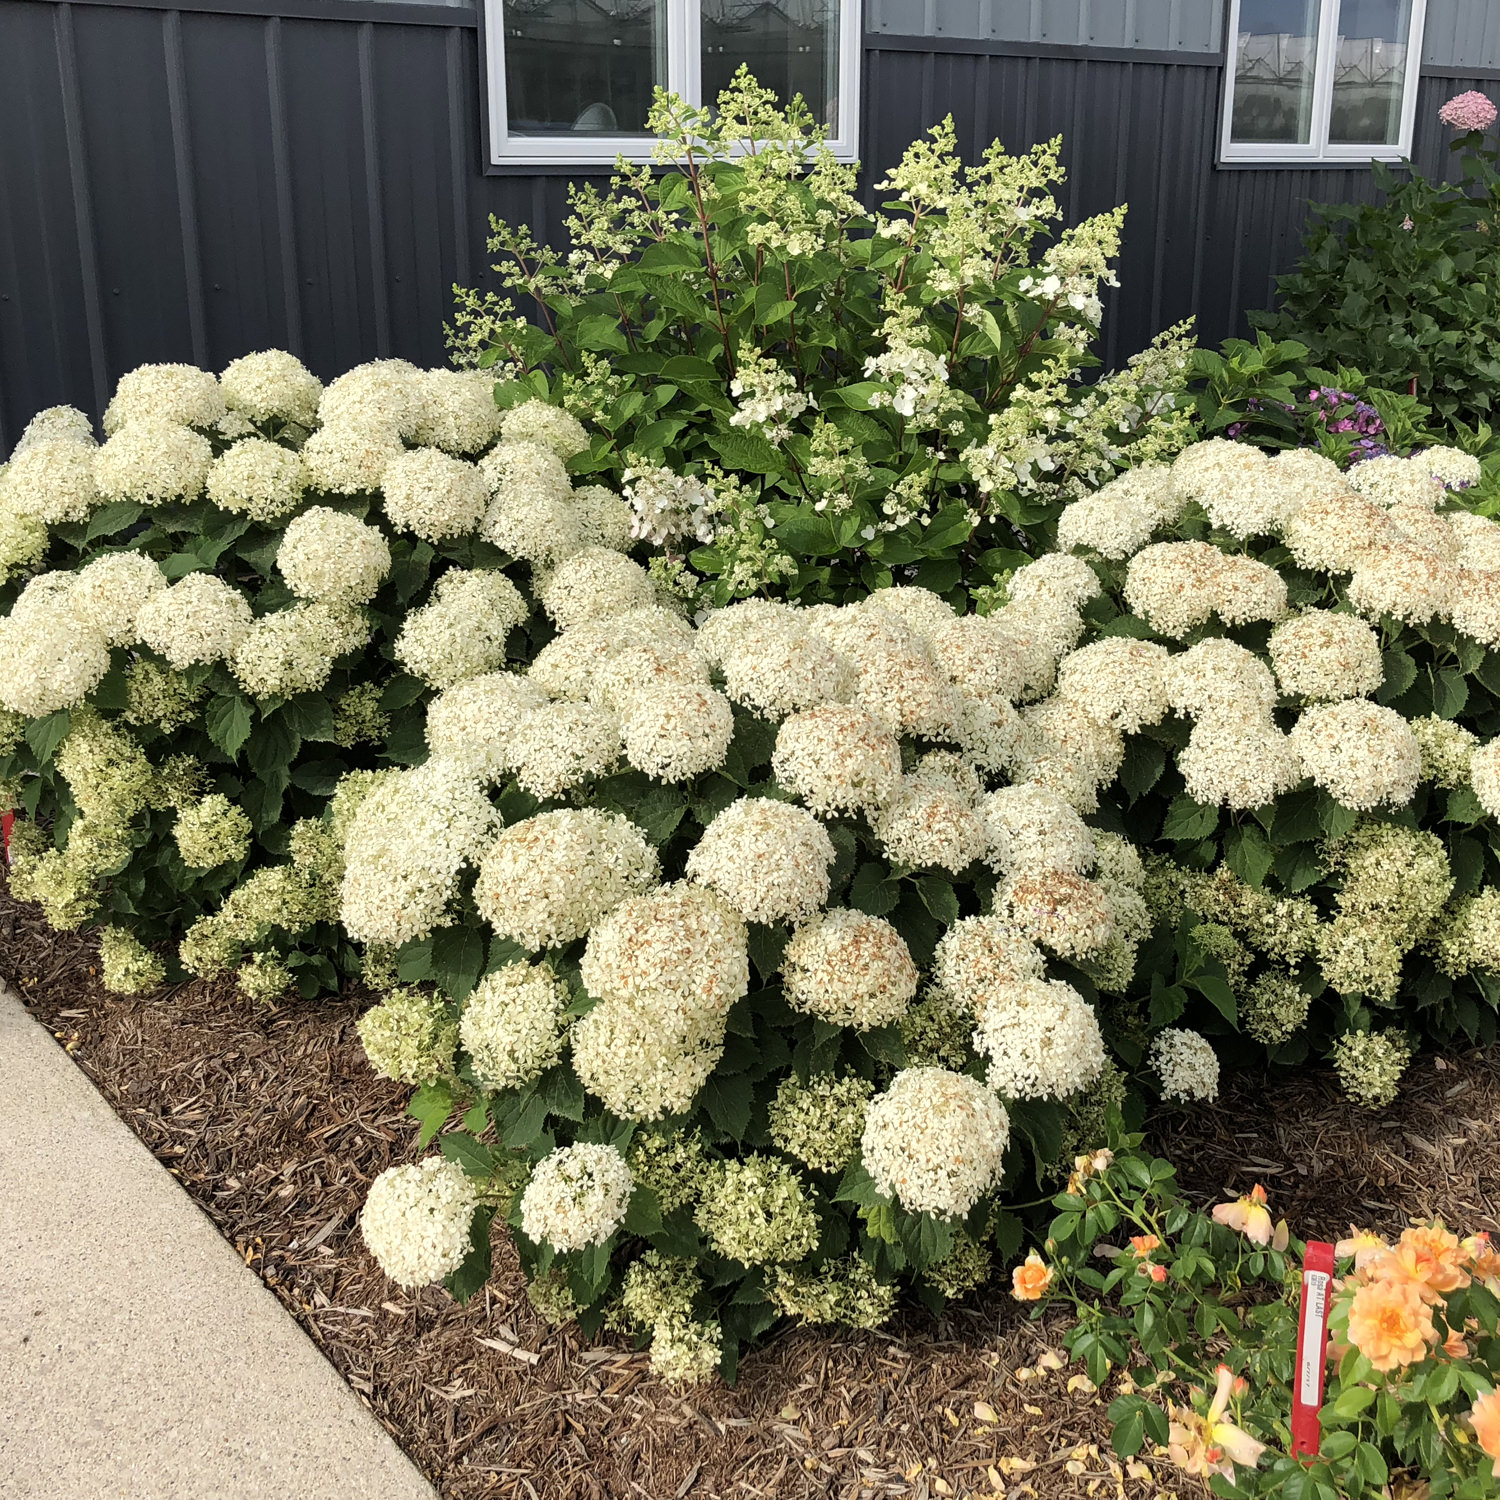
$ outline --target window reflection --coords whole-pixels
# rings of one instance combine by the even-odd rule
[[[747,65],[760,84],[775,91],[784,100],[800,92],[817,122],[838,131],[838,0],[701,0],[702,98],[710,104],[727,85],[742,62]]]
[[[1231,130],[1234,142],[1305,144],[1311,141],[1313,97],[1317,55],[1320,0],[1241,0]]]
[[[1402,107],[1411,19],[1411,0],[1342,0],[1331,106],[1330,141],[1337,144],[1394,144],[1400,141]]]
[[[507,106],[511,133],[522,136],[564,133],[577,136],[643,133],[655,83],[666,84],[664,0],[504,0],[503,11]]]

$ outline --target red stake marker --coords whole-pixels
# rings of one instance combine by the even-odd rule
[[[15,815],[13,811],[8,811],[0,815],[0,842],[3,842],[3,854],[4,862],[8,866],[10,862],[10,846]]]
[[[1334,1247],[1326,1242],[1308,1241],[1305,1252],[1291,1423],[1293,1455],[1318,1456],[1321,1437],[1319,1414],[1323,1399],[1326,1364],[1328,1316],[1334,1269]]]

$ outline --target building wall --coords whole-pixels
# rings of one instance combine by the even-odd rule
[[[98,414],[119,374],[144,361],[185,360],[215,369],[251,348],[289,347],[326,378],[364,359],[394,355],[440,364],[450,286],[484,278],[487,215],[529,222],[542,238],[560,238],[568,176],[484,175],[479,139],[477,29],[472,10],[391,0],[197,0],[181,10],[162,0],[115,4],[91,0],[0,0],[0,454],[35,409],[66,401]],[[996,135],[1014,150],[1061,132],[1070,176],[1063,202],[1070,220],[1128,201],[1121,279],[1106,318],[1105,355],[1113,363],[1138,350],[1158,328],[1196,311],[1206,342],[1243,330],[1243,309],[1269,303],[1273,276],[1293,259],[1309,201],[1341,201],[1373,192],[1367,171],[1217,170],[1212,163],[1221,78],[1216,54],[1144,44],[1141,57],[1058,55],[1050,44],[871,31],[866,54],[862,156],[874,169],[888,166],[913,137],[952,111],[965,149],[975,154]],[[1442,98],[1491,79],[1452,69],[1423,78],[1416,158],[1425,171],[1443,170],[1447,135],[1434,120]],[[1096,1],[1095,11],[1146,17],[1156,0]],[[1167,0],[1186,38],[1182,13],[1204,14],[1201,0]],[[1044,0],[1049,15],[1079,2]],[[935,0],[945,13],[964,0]]]

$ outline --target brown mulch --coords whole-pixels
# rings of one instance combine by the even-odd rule
[[[1062,1330],[1030,1322],[1003,1294],[935,1319],[913,1313],[877,1335],[793,1331],[743,1359],[738,1385],[673,1393],[648,1374],[645,1356],[608,1338],[590,1346],[573,1329],[553,1330],[530,1309],[516,1257],[502,1245],[486,1292],[461,1308],[438,1287],[409,1294],[385,1280],[361,1245],[356,1218],[369,1181],[388,1165],[417,1155],[403,1089],[371,1075],[353,1027],[366,998],[352,996],[258,1008],[223,985],[195,983],[147,1000],[121,999],[102,992],[87,939],[55,933],[0,889],[0,972],[218,1226],[447,1499],[634,1500],[983,1495],[1054,1497],[1201,1494],[1155,1462],[1124,1472],[1108,1448],[1102,1400],[1070,1372],[1035,1368]],[[1319,1074],[1240,1083],[1214,1108],[1157,1122],[1190,1189],[1206,1202],[1262,1181],[1299,1233],[1337,1233],[1351,1220],[1390,1230],[1416,1214],[1441,1213],[1464,1229],[1497,1228],[1500,1056],[1491,1053],[1420,1062],[1395,1110],[1377,1118],[1351,1111]]]

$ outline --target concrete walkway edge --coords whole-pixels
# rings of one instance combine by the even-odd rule
[[[119,1118],[49,1034],[0,985],[0,1496],[7,1500],[438,1500],[435,1491],[188,1195]]]

